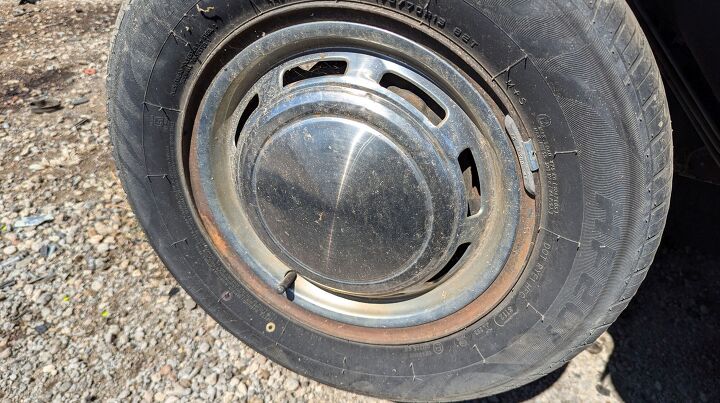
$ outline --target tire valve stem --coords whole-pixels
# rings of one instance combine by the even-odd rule
[[[294,271],[288,271],[285,275],[284,279],[277,285],[275,289],[278,294],[282,294],[293,284],[297,277],[297,273]]]

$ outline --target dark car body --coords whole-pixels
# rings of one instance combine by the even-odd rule
[[[709,0],[629,0],[630,4],[648,37],[659,65],[669,100],[674,131],[675,157],[676,173],[720,184],[720,67],[720,25],[717,20],[720,13],[720,2]],[[607,18],[613,18],[611,12]]]

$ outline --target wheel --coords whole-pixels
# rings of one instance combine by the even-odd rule
[[[564,364],[598,337],[629,303],[650,266],[664,226],[670,195],[672,158],[669,114],[658,70],[640,27],[624,1],[430,1],[423,7],[411,1],[195,1],[134,0],[122,8],[110,61],[108,84],[110,128],[117,167],[135,213],[160,257],[185,290],[228,331],[281,365],[329,385],[367,395],[408,401],[465,399],[498,393],[537,379]]]

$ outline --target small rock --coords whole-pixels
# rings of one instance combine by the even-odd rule
[[[34,227],[54,220],[54,216],[47,214],[37,215],[33,216],[25,217],[16,221],[13,225],[14,228]]]
[[[91,283],[91,288],[93,291],[98,292],[102,290],[103,288],[103,282],[99,280],[96,280]]]
[[[210,345],[206,342],[202,342],[198,347],[198,350],[202,353],[207,353],[210,349]]]
[[[207,383],[209,385],[214,385],[217,383],[218,379],[218,374],[216,373],[212,373],[205,378],[205,383]]]
[[[39,295],[35,302],[40,305],[47,305],[52,299],[52,295],[48,292],[46,292]]]
[[[611,391],[607,388],[604,386],[600,384],[598,384],[596,385],[596,389],[601,395],[605,396],[609,396],[611,395]]]
[[[221,403],[231,403],[235,401],[235,396],[233,393],[229,392],[225,392],[222,397],[221,401],[223,402]]]
[[[123,332],[124,333],[120,333],[117,337],[116,344],[119,348],[120,347],[128,343],[129,342],[129,338],[127,334]]]
[[[42,246],[39,251],[41,255],[45,258],[49,257],[57,251],[58,247],[55,243],[50,243]]]
[[[96,248],[96,250],[99,252],[97,253],[103,254],[110,250],[110,246],[108,243],[102,242],[104,243],[100,243]]]
[[[286,380],[284,384],[284,388],[289,391],[292,392],[296,391],[300,386],[300,384],[298,380],[294,378],[290,378]]]
[[[48,364],[44,366],[43,365],[42,372],[51,375],[49,376],[53,376],[57,374],[57,370],[54,364]]]
[[[22,253],[21,255],[17,255],[12,257],[5,260],[0,263],[0,268],[2,268],[13,265],[19,262],[23,257]]]
[[[211,386],[208,386],[207,390],[206,388],[206,392],[208,399],[208,400],[212,401],[215,397],[217,392],[215,387]]]
[[[34,328],[37,333],[41,335],[47,332],[49,328],[48,327],[45,323],[39,325]]]
[[[172,371],[172,367],[171,366],[166,364],[160,368],[158,372],[161,376],[165,376],[169,375]]]
[[[85,97],[78,97],[80,98],[75,98],[70,100],[70,103],[75,106],[81,105],[89,102],[89,99]]]
[[[104,235],[94,235],[88,239],[88,241],[90,244],[97,245],[104,239]]]
[[[101,222],[96,222],[93,227],[98,234],[103,236],[111,234],[114,230],[109,226]]]
[[[197,303],[196,305],[195,301],[188,297],[186,297],[183,302],[184,308],[187,310],[192,310],[196,308],[197,307]]]
[[[3,248],[3,254],[8,255],[12,255],[16,253],[17,252],[17,248],[13,245],[10,245]]]
[[[41,362],[48,362],[52,360],[52,355],[47,351],[43,351],[38,354],[38,361]]]
[[[105,335],[105,341],[108,343],[114,343],[121,330],[119,326],[114,324],[109,326],[107,331]]]
[[[244,384],[246,383],[241,382],[237,385],[236,390],[236,394],[239,399],[244,399],[248,394],[248,390],[247,385]]]

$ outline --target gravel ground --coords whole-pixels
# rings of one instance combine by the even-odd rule
[[[4,0],[0,8],[0,401],[110,400],[177,401],[373,401],[316,383],[270,362],[221,329],[178,286],[151,249],[126,202],[112,163],[104,106],[104,79],[111,31],[120,0],[75,1],[44,0],[35,5],[18,6]],[[718,352],[678,348],[677,343],[689,335],[702,342],[718,344],[717,298],[720,273],[709,280],[697,271],[719,273],[716,256],[683,244],[682,240],[662,249],[659,259],[664,271],[653,270],[647,281],[660,284],[653,288],[642,287],[638,299],[647,298],[629,309],[638,319],[628,323],[624,314],[618,324],[564,368],[528,386],[488,400],[554,402],[558,401],[687,400],[718,401],[717,376],[708,378],[718,367]],[[688,281],[703,284],[707,291],[686,306],[672,303],[653,308],[663,296],[663,288],[681,281],[680,300],[696,289]],[[28,102],[42,94],[58,99],[64,107],[52,113],[32,114]],[[22,222],[30,218],[40,218],[41,224]],[[652,321],[642,314],[655,311]]]

